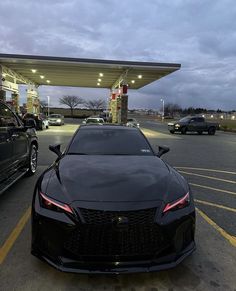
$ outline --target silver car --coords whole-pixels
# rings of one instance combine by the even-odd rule
[[[102,124],[104,123],[104,119],[99,117],[90,117],[86,119],[81,123],[86,124]]]
[[[126,126],[133,127],[137,127],[138,129],[140,125],[139,125],[138,121],[134,118],[128,118],[127,121]]]
[[[60,114],[52,114],[50,115],[49,115],[48,119],[49,125],[64,125],[64,116]]]

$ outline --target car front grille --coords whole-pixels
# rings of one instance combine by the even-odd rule
[[[80,208],[79,210],[85,223],[88,224],[98,225],[99,224],[109,224],[113,222],[119,217],[126,217],[129,225],[140,224],[147,224],[154,223],[155,216],[156,212],[156,208],[145,209],[141,210],[131,211],[105,211]]]
[[[127,257],[153,257],[158,252],[162,250],[166,247],[163,236],[158,225],[154,222],[156,210],[156,208],[142,210],[123,212],[100,211],[84,209],[80,209],[82,215],[85,223],[82,223],[73,231],[64,245],[64,249],[77,256],[88,259],[94,259],[94,257],[106,259],[121,259]],[[116,223],[118,217],[124,217],[128,218],[127,223],[120,225]]]

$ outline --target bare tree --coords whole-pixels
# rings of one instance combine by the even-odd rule
[[[71,112],[71,116],[73,117],[74,109],[75,108],[80,104],[84,104],[84,100],[81,98],[80,97],[67,95],[68,96],[62,96],[64,97],[60,98],[60,104],[62,104],[66,105],[70,108]]]
[[[90,100],[86,102],[85,103],[88,108],[91,109],[97,110],[98,109],[105,109],[106,107],[106,102],[102,99],[93,99],[95,100]]]
[[[106,102],[102,99],[93,99],[95,100],[90,100],[85,102],[85,105],[90,109],[94,110],[94,114],[96,114],[96,111],[100,109],[105,109],[106,107]]]

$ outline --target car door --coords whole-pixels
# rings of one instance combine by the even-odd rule
[[[205,130],[205,125],[206,127],[205,120],[203,117],[194,117],[196,118],[192,118],[190,121],[190,125],[191,131],[201,132]]]
[[[8,107],[3,104],[2,105],[4,108],[4,122],[7,129],[8,135],[10,140],[12,144],[13,150],[12,156],[13,158],[12,167],[18,167],[18,165],[26,161],[26,160],[28,153],[28,135],[23,125],[19,119],[17,117]]]
[[[206,130],[206,123],[204,118],[202,117],[198,117],[197,120],[197,131],[202,131]]]
[[[8,174],[11,169],[12,164],[14,160],[13,153],[13,143],[7,126],[5,120],[6,110],[4,110],[8,107],[5,107],[0,101],[0,182],[8,177]]]
[[[188,127],[188,131],[196,131],[197,122],[197,118],[195,117],[194,117],[190,119]]]

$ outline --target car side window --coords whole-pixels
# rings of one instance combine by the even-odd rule
[[[17,127],[19,125],[17,120],[15,116],[9,108],[3,104],[0,103],[0,127]]]
[[[190,121],[190,123],[192,123],[196,122],[196,119],[194,118],[193,117]]]
[[[204,118],[200,117],[198,119],[197,117],[197,122],[204,122]]]

